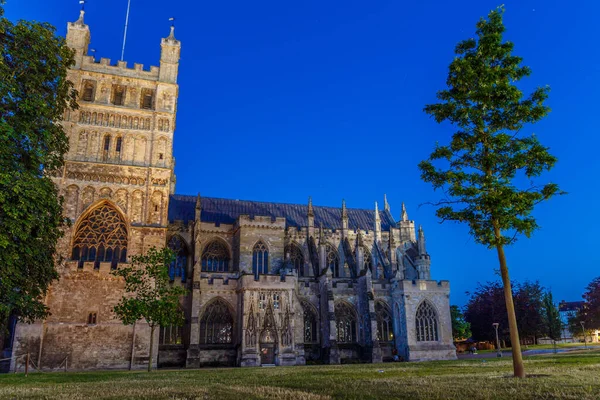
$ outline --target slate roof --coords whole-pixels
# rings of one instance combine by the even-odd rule
[[[202,222],[207,222],[221,224],[234,224],[239,215],[281,217],[286,218],[287,226],[303,227],[308,225],[307,213],[308,205],[263,202],[205,197],[201,197],[202,212],[201,217]],[[186,223],[195,218],[195,210],[196,196],[184,195],[170,195],[168,218],[170,222],[180,220]],[[341,208],[313,206],[315,217],[315,227],[322,226],[329,229],[341,229]],[[372,230],[374,229],[374,210],[355,209],[347,208],[350,229],[358,228]],[[382,231],[389,230],[390,226],[395,226],[396,223],[388,210],[379,210]]]

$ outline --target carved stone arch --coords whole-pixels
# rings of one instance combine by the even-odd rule
[[[86,210],[89,206],[93,204],[95,200],[95,189],[91,186],[87,186],[82,190],[81,199],[81,205],[80,210]]]
[[[219,236],[213,236],[205,242],[205,243],[202,247],[200,255],[201,265],[201,271],[206,272],[229,272],[232,268],[231,262],[232,258],[232,250],[228,242]]]
[[[392,310],[385,300],[379,299],[375,301],[375,310],[377,325],[376,337],[377,341],[382,342],[392,342],[394,337],[394,319]]]
[[[112,196],[112,191],[111,189],[107,187],[104,187],[99,190],[99,198],[111,198]]]
[[[200,344],[234,344],[235,320],[235,310],[229,302],[220,296],[216,296],[208,301],[200,310],[198,315],[200,336],[199,341]]]
[[[325,245],[325,261],[326,265],[322,272],[322,273],[326,273],[326,268],[329,268],[332,272],[333,277],[340,277],[340,271],[341,265],[340,267],[341,260],[339,252],[337,248],[331,243],[327,242]]]
[[[79,195],[79,187],[76,185],[71,185],[66,188],[65,193],[66,201],[65,205],[67,217],[71,219],[71,220],[75,220],[78,211]]]
[[[129,194],[126,189],[120,189],[115,192],[114,198],[113,198],[115,203],[121,210],[124,214],[128,213]]]
[[[337,343],[357,343],[358,341],[359,319],[356,307],[352,304],[344,300],[340,300],[335,303],[335,312],[337,336]]]
[[[133,222],[139,223],[143,222],[144,208],[144,195],[143,191],[139,190],[135,190],[131,196],[131,209],[129,213]]]
[[[309,301],[305,299],[301,299],[300,303],[302,311],[303,322],[302,329],[302,337],[304,343],[319,343],[319,315],[316,307]]]
[[[254,245],[252,249],[252,270],[254,277],[258,280],[260,275],[269,273],[269,248],[266,241],[262,238],[260,238]]]
[[[98,201],[88,208],[80,217],[74,226],[73,235],[71,239],[72,259],[80,261],[79,267],[83,267],[83,261],[94,261],[94,267],[98,268],[100,262],[112,262],[112,269],[116,268],[118,262],[126,262],[127,250],[130,239],[129,223],[126,217],[112,201],[104,199]]]
[[[291,241],[285,248],[284,254],[286,261],[289,254],[291,264],[294,269],[298,272],[298,276],[302,277],[306,275],[305,267],[307,258],[303,249],[296,241]]]
[[[163,204],[164,194],[160,191],[157,190],[152,193],[151,198],[151,206],[149,212],[149,222],[152,224],[162,224]]]
[[[437,309],[433,303],[427,299],[421,301],[416,309],[415,318],[415,336],[417,342],[430,342],[439,341],[440,335],[439,328],[440,330],[439,315],[440,315]]]

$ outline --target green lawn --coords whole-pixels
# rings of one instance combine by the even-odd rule
[[[34,373],[27,377],[22,374],[0,375],[0,398],[33,398],[86,399],[90,398],[119,399],[127,398],[212,399],[327,399],[331,398],[390,399],[396,398],[429,399],[600,399],[600,350],[576,353],[526,357],[526,370],[530,377],[520,380],[511,378],[511,359],[468,360],[441,362],[369,364],[358,365],[186,370],[156,371],[151,373],[136,372]]]
[[[575,343],[557,343],[556,346],[557,349],[574,348],[581,348],[582,350],[586,347],[590,349],[600,349],[600,343],[588,343],[579,342]],[[540,344],[538,345],[527,345],[529,346],[522,345],[521,348],[522,352],[529,350],[554,349],[554,344]],[[478,350],[478,353],[495,353],[497,349],[491,349],[489,350]],[[511,351],[511,347],[502,348],[502,351]],[[469,352],[464,352],[465,354]]]

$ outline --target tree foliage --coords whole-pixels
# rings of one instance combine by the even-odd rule
[[[450,307],[452,326],[452,332],[454,340],[463,339],[467,339],[471,337],[471,333],[470,324],[466,321],[464,315],[460,309],[457,305],[453,305]]]
[[[151,327],[150,350],[150,357],[147,370],[151,371],[154,335],[155,329],[160,326],[181,326],[184,322],[184,315],[179,302],[180,297],[186,293],[185,288],[171,284],[168,272],[168,268],[175,257],[175,253],[168,248],[158,249],[152,247],[143,255],[132,256],[130,265],[122,265],[112,274],[122,277],[125,282],[125,288],[126,294],[114,308],[114,312],[125,325],[130,325],[143,318]]]
[[[68,149],[68,140],[60,122],[65,111],[76,108],[76,93],[71,82],[67,80],[67,70],[74,63],[72,51],[67,47],[64,38],[56,36],[54,27],[46,23],[23,21],[13,23],[2,16],[4,1],[0,1],[0,49],[2,53],[0,60],[0,323],[13,313],[23,320],[28,321],[45,317],[48,311],[43,302],[43,298],[51,282],[58,277],[55,267],[56,247],[64,220],[62,213],[62,200],[49,175],[59,172],[63,164],[63,157]]]
[[[498,333],[501,340],[510,340],[508,325],[508,318],[502,283],[497,281],[483,283],[479,283],[475,291],[469,294],[469,298],[464,312],[465,318],[470,324],[473,337],[477,340],[495,341],[495,331],[492,324],[499,323]],[[519,332],[522,337],[540,337],[546,334],[546,329],[544,313],[544,297],[546,293],[545,288],[538,282],[526,281],[522,283],[513,283],[516,315],[519,325]]]
[[[545,331],[546,335],[554,341],[560,340],[562,332],[562,323],[560,317],[559,311],[553,300],[552,293],[549,291],[544,294],[543,300],[544,320]]]
[[[448,68],[447,89],[437,92],[438,103],[427,105],[424,110],[439,123],[448,122],[457,128],[448,145],[437,144],[430,157],[419,164],[422,179],[444,193],[444,198],[435,203],[437,216],[443,221],[466,223],[475,241],[497,251],[504,288],[504,292],[511,335],[514,373],[518,377],[525,377],[521,354],[509,275],[503,246],[513,243],[520,233],[528,237],[539,227],[532,213],[535,205],[562,192],[555,183],[535,184],[533,180],[553,167],[556,160],[534,135],[525,135],[522,131],[526,124],[537,122],[546,116],[550,109],[543,104],[549,94],[549,87],[537,88],[526,98],[516,83],[531,74],[531,69],[521,65],[522,58],[512,55],[513,43],[503,40],[504,26],[502,18],[505,9],[501,7],[490,12],[487,19],[483,18],[477,23],[476,37],[459,42],[455,49],[456,56]]]
[[[587,287],[583,297],[585,301],[584,308],[584,319],[586,328],[593,329],[600,329],[600,277],[597,277],[590,282]]]

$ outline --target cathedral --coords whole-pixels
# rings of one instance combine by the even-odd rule
[[[181,45],[173,30],[161,40],[160,65],[149,67],[87,56],[91,35],[82,10],[78,21],[68,24],[66,42],[75,52],[75,64],[67,75],[79,92],[79,109],[67,112],[62,123],[71,143],[61,175],[53,178],[64,199],[64,213],[71,221],[58,247],[57,268],[61,279],[55,281],[44,299],[52,315],[33,324],[18,323],[13,330],[12,356],[29,353],[35,365],[44,371],[67,367],[72,370],[145,368],[150,356],[150,329],[144,320],[125,326],[112,311],[124,293],[124,282],[111,272],[152,247],[170,246],[178,256],[168,269],[173,285],[183,285],[188,293],[180,300],[186,319],[183,327],[165,326],[155,338],[153,358],[157,367],[246,366],[324,364],[372,362],[455,359],[449,304],[449,281],[432,281],[424,231],[410,220],[403,204],[399,220],[394,220],[387,201],[371,210],[347,208],[344,201],[337,207],[314,206],[310,197],[305,204],[272,203],[175,194],[174,161],[172,155],[178,96],[177,79]],[[22,361],[13,356],[11,369],[22,369]]]

